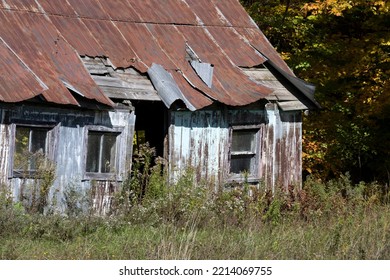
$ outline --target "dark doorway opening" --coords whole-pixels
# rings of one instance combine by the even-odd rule
[[[164,140],[167,133],[167,126],[168,110],[162,102],[154,101],[132,101],[132,103],[135,108],[136,121],[135,124],[134,149],[137,150],[141,144],[148,142],[150,146],[156,148],[156,156],[163,157],[164,153]]]

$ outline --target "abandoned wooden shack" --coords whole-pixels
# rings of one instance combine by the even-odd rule
[[[49,187],[51,196],[59,198],[59,209],[63,209],[63,191],[68,186],[77,186],[81,191],[92,190],[95,210],[103,214],[109,207],[112,195],[127,175],[131,165],[134,142],[148,141],[167,162],[170,176],[174,181],[187,166],[193,167],[197,178],[212,181],[217,185],[245,179],[255,184],[263,181],[270,189],[278,185],[301,184],[302,111],[320,107],[314,98],[314,87],[297,78],[271,45],[237,0],[107,0],[2,0],[0,7],[0,184],[9,187],[16,201],[24,196],[27,186],[44,180],[45,173],[39,172],[39,157],[44,156],[54,163],[54,176]]]

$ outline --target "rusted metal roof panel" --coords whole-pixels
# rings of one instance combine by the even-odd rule
[[[161,46],[183,74],[186,79],[193,87],[197,89],[213,100],[229,105],[236,106],[245,105],[266,97],[271,91],[271,90],[252,81],[235,66],[231,62],[222,52],[220,48],[207,33],[205,29],[200,27],[161,25],[149,25],[150,30]],[[209,88],[200,78],[185,58],[185,46],[186,42],[192,47],[203,62],[214,64],[214,73],[213,77],[212,88]],[[185,96],[190,99],[189,95],[185,91]],[[195,92],[199,96],[199,91]]]
[[[34,27],[37,22],[32,22],[33,26],[29,26],[29,19],[26,18],[32,16],[27,13],[23,13],[23,16],[19,16],[18,13],[5,11],[6,12],[0,12],[0,20],[2,24],[0,26],[0,34],[7,43],[21,58],[42,80],[48,87],[49,89],[43,93],[43,95],[47,101],[56,103],[77,105],[77,102],[62,83],[60,82],[58,74],[46,50],[40,48],[37,35],[41,36],[43,34],[39,30],[34,30]],[[28,44],[21,44],[20,42],[28,42]],[[34,33],[29,31],[33,29]]]
[[[213,100],[232,106],[246,105],[271,96],[272,89],[256,83],[241,71],[239,67],[252,67],[265,63],[267,59],[288,74],[293,75],[291,71],[242,7],[238,0],[172,0],[168,1],[154,0],[82,0],[1,0],[0,5],[5,9],[14,9],[9,12],[18,14],[12,23],[3,28],[13,46],[21,39],[10,34],[14,24],[18,27],[24,42],[32,42],[31,46],[19,46],[19,50],[30,63],[43,66],[35,71],[38,76],[44,75],[49,89],[47,99],[64,104],[77,104],[70,94],[65,94],[66,90],[62,81],[87,97],[106,104],[110,103],[97,87],[83,66],[78,55],[93,57],[107,57],[114,68],[126,68],[133,67],[142,73],[146,73],[153,63],[160,65],[172,75],[186,99],[198,109],[209,105]],[[194,49],[201,62],[211,64],[215,67],[206,84],[187,60],[186,42]],[[34,32],[27,32],[27,26]]]
[[[136,13],[132,6],[133,6],[132,0],[126,1],[128,0],[109,0],[111,1],[103,0],[99,0],[101,5],[105,11],[110,17],[110,18],[114,20],[125,21],[136,22],[140,22],[141,20],[140,16]]]
[[[248,14],[243,7],[239,2],[239,0],[212,0],[217,7],[221,12],[226,19],[233,25],[231,26],[242,27],[257,27],[256,25]]]
[[[292,71],[281,57],[262,32],[257,28],[235,28],[238,32],[240,34],[246,38],[254,48],[255,48],[268,59],[283,70],[291,75],[295,75]]]
[[[259,53],[252,47],[236,32],[234,28],[226,27],[208,27],[207,29],[211,34],[216,41],[217,44],[223,48],[223,50],[233,62],[235,65],[243,67],[251,67],[262,64],[266,61],[266,58]]]
[[[269,88],[257,84],[252,81],[235,65],[222,53],[221,46],[215,44],[204,28],[185,26],[177,26],[178,29],[186,39],[187,42],[194,50],[201,59],[203,61],[214,65],[214,76],[216,81],[219,81],[220,85],[216,84],[213,88],[216,93],[215,99],[225,104],[235,106],[245,105],[259,100],[264,98],[272,92]]]
[[[172,104],[178,100],[183,101],[187,108],[192,111],[195,111],[196,109],[185,97],[175,81],[172,75],[161,66],[162,65],[154,64],[148,69],[148,73],[151,80],[159,95],[167,108],[170,108]]]
[[[176,67],[170,59],[164,52],[155,39],[145,24],[137,24],[125,22],[117,22],[116,25],[123,36],[129,44],[134,51],[137,57],[149,68],[151,67],[153,63],[163,65],[165,69],[176,69]]]
[[[77,16],[76,12],[74,10],[66,0],[39,0],[39,3],[43,9],[47,14],[56,15],[60,15],[69,17],[73,17]]]
[[[80,55],[87,55],[93,57],[100,57],[105,56],[106,52],[91,32],[86,26],[81,19],[77,18],[64,17],[60,16],[50,16],[50,20],[53,22],[56,27],[67,40],[76,50]],[[77,30],[77,32],[74,31]]]
[[[129,44],[125,39],[117,27],[113,22],[109,21],[82,19],[83,22],[87,27],[95,38],[103,48],[105,52],[105,56],[108,57],[115,67],[119,67],[126,68],[132,66],[136,66],[137,69],[144,73],[147,71],[146,65],[142,65],[142,63],[138,63],[139,59],[132,48]]]
[[[148,0],[136,1],[128,0],[132,6],[144,23],[163,23],[184,24],[188,24],[193,25],[197,23],[195,15],[187,5],[183,1],[179,0],[164,1],[158,0]]]
[[[170,25],[148,25],[149,29],[155,38],[157,39],[160,46],[175,65],[178,70],[180,70],[183,76],[190,83],[192,87],[197,89],[200,91],[189,91],[188,95],[192,93],[196,93],[197,95],[201,92],[208,98],[215,100],[217,100],[216,95],[200,78],[196,73],[190,64],[186,59],[186,39],[179,31],[176,26]],[[191,97],[187,95],[185,91],[186,99],[192,99]],[[203,96],[198,96],[199,98],[203,98]]]
[[[14,52],[0,37],[0,101],[5,102],[17,102],[32,98],[40,94],[47,89],[46,85],[42,82]]]
[[[85,18],[98,19],[102,19],[109,20],[110,18],[109,16],[103,8],[100,3],[99,0],[67,0],[68,2],[78,15],[80,17]]]
[[[217,9],[215,5],[210,5],[210,1],[206,1],[209,3],[205,3],[205,1],[193,0],[182,0],[187,3],[191,9],[196,15],[199,19],[200,20],[199,24],[209,26],[231,26],[231,25]]]
[[[32,0],[2,0],[1,3],[2,4],[4,8],[9,9],[23,11],[28,11],[39,12],[39,7],[36,1]]]
[[[43,92],[43,97],[49,102],[60,104],[80,105],[62,82],[64,81],[70,84],[80,92],[82,92],[84,97],[88,99],[94,99],[102,104],[112,105],[112,102],[104,95],[93,81],[89,74],[86,70],[77,54],[69,45],[44,15],[31,13],[25,13],[6,11],[0,11],[0,20],[2,24],[0,27],[0,34],[7,43],[48,87],[47,91]],[[20,42],[29,42],[23,44]]]
[[[190,85],[186,79],[184,78],[182,74],[177,71],[172,70],[168,72],[170,72],[178,86],[185,95],[186,98],[195,108],[200,109],[209,106],[213,104],[213,101],[198,90]]]
[[[185,0],[205,25],[207,25],[209,30],[215,38],[218,38],[221,43],[225,40],[224,48],[232,59],[237,58],[240,56],[230,54],[233,49],[234,51],[234,45],[229,45],[229,40],[235,36],[231,34],[227,34],[226,29],[213,27],[211,26],[233,26],[240,34],[249,41],[251,45],[289,74],[294,75],[293,73],[264,35],[259,29],[237,0],[211,0],[216,5],[207,5],[204,1],[194,0]],[[237,63],[236,59],[234,59],[235,63],[240,66],[244,66]],[[246,53],[241,53],[244,58]]]

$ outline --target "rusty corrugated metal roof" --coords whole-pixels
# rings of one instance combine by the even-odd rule
[[[251,67],[259,65],[264,63],[267,59],[261,55],[246,42],[245,42],[243,37],[240,36],[234,28],[230,27],[223,28],[219,27],[208,27],[207,29],[218,44],[219,46],[223,46],[223,49],[235,65],[245,67]]]
[[[80,105],[62,82],[65,81],[83,93],[84,97],[95,100],[103,104],[112,105],[112,103],[100,90],[96,85],[86,70],[77,54],[44,15],[37,13],[33,13],[6,11],[0,11],[0,33],[4,40],[21,58],[38,77],[47,85],[48,89],[41,94],[49,102],[60,104]],[[13,92],[17,92],[19,87],[15,87]]]
[[[231,27],[249,43],[246,44],[252,46],[267,58],[291,75],[295,75],[292,71],[282,59],[275,49],[249,16],[241,5],[239,5],[237,0],[211,0],[215,5],[211,6],[205,5],[204,1],[194,0],[185,0],[189,5],[197,14],[204,25],[207,26],[213,36],[218,39],[222,46],[227,49],[229,55],[234,60],[236,64],[245,67],[252,67],[249,64],[245,65],[245,57],[242,53],[237,55],[234,44],[229,45],[228,40],[234,36],[232,30],[229,30],[230,34],[226,34],[226,29],[216,27]],[[232,50],[236,53],[231,53]]]
[[[142,22],[147,23],[177,24],[180,25],[193,25],[197,24],[196,17],[192,10],[183,2],[185,1],[177,0],[164,1],[158,0],[140,0],[134,1],[128,0],[128,1],[142,20]],[[104,1],[106,0],[99,0]]]
[[[171,74],[185,97],[197,109],[205,107],[216,101],[233,106],[245,105],[267,97],[273,90],[257,84],[242,72],[239,67],[252,67],[264,63],[267,59],[288,73],[293,74],[249,16],[237,0],[172,0],[168,1],[152,0],[65,0],[1,0],[0,5],[2,12],[0,34],[15,51],[47,85],[49,89],[44,94],[45,98],[52,102],[75,105],[77,101],[69,94],[61,81],[65,82],[87,97],[109,105],[110,103],[86,72],[77,54],[93,57],[107,57],[115,67],[125,68],[132,67],[145,74],[153,63],[160,65]],[[208,87],[197,74],[186,59],[186,43],[193,49],[202,61],[214,65],[212,86]],[[32,43],[27,46],[22,46],[22,41]]]
[[[37,77],[3,40],[0,36],[0,65],[3,65],[0,68],[0,101],[7,102],[16,102],[25,100],[37,96],[47,89],[46,85]],[[15,88],[19,89],[15,93]]]
[[[111,1],[101,0],[100,3],[102,7],[112,20],[122,21],[135,22],[140,22],[142,21],[139,15],[138,15],[130,4],[131,0],[130,1],[124,0],[109,0]]]

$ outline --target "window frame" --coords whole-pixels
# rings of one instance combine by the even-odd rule
[[[120,152],[123,146],[122,141],[124,127],[113,127],[111,128],[103,126],[95,125],[89,125],[85,127],[84,143],[83,162],[83,181],[89,180],[106,181],[122,181],[123,179],[121,175],[123,172],[123,168],[120,161]],[[112,134],[116,134],[115,152],[114,167],[114,172],[103,173],[101,172],[87,172],[88,148],[88,141],[90,132],[94,132]]]
[[[15,157],[16,147],[16,132],[18,127],[24,127],[32,129],[36,128],[37,129],[47,130],[46,134],[45,143],[45,152],[44,154],[47,159],[54,161],[54,156],[56,147],[57,135],[57,124],[51,123],[36,124],[26,123],[12,123],[10,127],[11,127],[10,148],[10,158],[9,162],[8,175],[9,179],[16,178],[36,178],[37,174],[37,170],[26,170],[22,171],[14,168]]]
[[[233,125],[230,127],[229,140],[228,173],[228,181],[242,181],[246,180],[249,182],[256,182],[260,181],[259,176],[260,140],[259,138],[261,125],[255,125],[252,124],[248,125]],[[253,151],[233,151],[233,135],[235,131],[255,131],[253,136],[255,141]],[[232,167],[232,157],[237,156],[251,157],[250,162],[250,170],[246,170],[248,171],[247,178],[243,172],[239,173],[233,173],[231,169]]]

